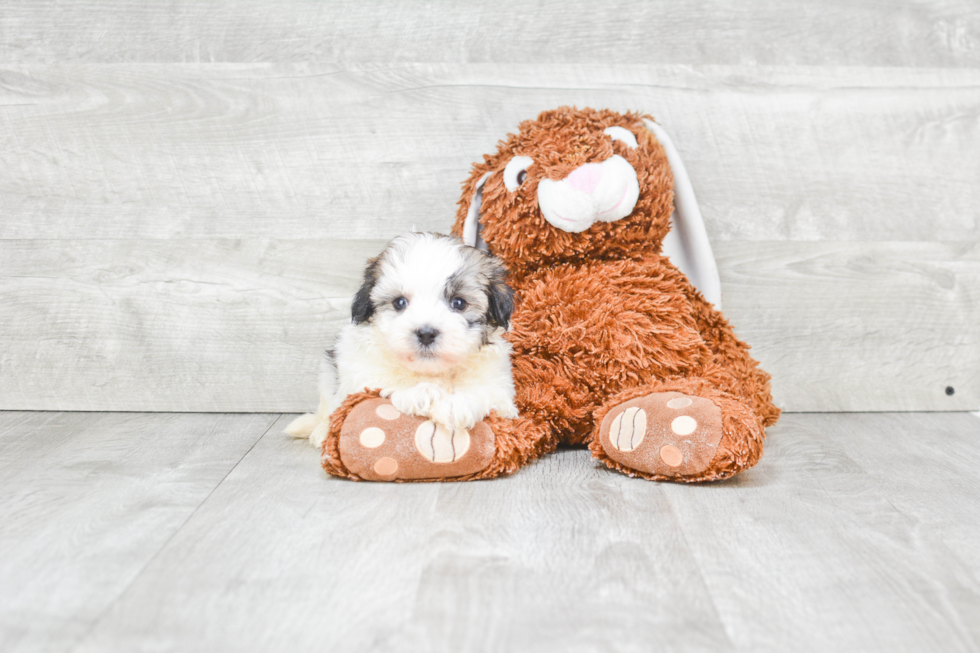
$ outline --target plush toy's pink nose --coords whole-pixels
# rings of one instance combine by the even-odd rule
[[[572,188],[585,193],[591,195],[602,178],[602,169],[600,164],[590,163],[581,166],[576,169],[566,177],[566,180]]]

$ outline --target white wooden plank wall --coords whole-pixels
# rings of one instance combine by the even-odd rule
[[[0,409],[298,412],[313,407],[317,353],[344,319],[364,259],[407,228],[447,230],[468,167],[522,120],[563,103],[649,111],[671,132],[687,164],[719,259],[726,313],[772,374],[777,402],[787,410],[962,410],[980,407],[980,7],[974,2],[724,3],[648,2],[572,3],[346,2],[0,2]]]

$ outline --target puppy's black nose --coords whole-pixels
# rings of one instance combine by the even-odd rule
[[[422,345],[427,346],[432,344],[436,339],[439,334],[438,330],[430,326],[424,326],[415,331],[415,334]]]

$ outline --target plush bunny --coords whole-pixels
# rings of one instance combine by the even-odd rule
[[[769,375],[760,369],[718,309],[720,294],[714,261],[687,178],[668,138],[648,115],[563,107],[524,122],[473,170],[465,184],[453,232],[470,245],[486,249],[506,265],[516,297],[507,339],[513,347],[513,371],[519,419],[509,420],[492,415],[476,426],[483,437],[478,470],[451,471],[434,464],[421,474],[427,480],[488,478],[513,471],[562,444],[589,447],[595,457],[611,468],[646,479],[690,482],[723,479],[755,464],[762,454],[765,427],[775,423],[780,413],[771,401]],[[370,394],[350,398],[335,415],[324,451],[324,467],[332,473],[362,479],[345,465],[340,443],[379,421],[364,408],[365,419],[346,419]],[[420,426],[405,424],[406,438]]]

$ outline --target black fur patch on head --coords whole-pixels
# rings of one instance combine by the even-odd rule
[[[506,282],[507,273],[501,262],[489,254],[485,254],[493,260],[492,270],[487,287],[488,304],[486,317],[489,325],[496,327],[507,328],[514,308],[514,292]]]
[[[378,270],[381,257],[377,257],[368,261],[368,265],[365,270],[363,283],[355,295],[351,307],[352,320],[354,324],[361,324],[369,320],[373,315],[375,311],[375,306],[371,300],[370,295],[377,281]]]
[[[462,268],[452,274],[447,281],[444,290],[444,296],[447,302],[450,301],[464,290],[466,286],[464,276],[465,272]]]

